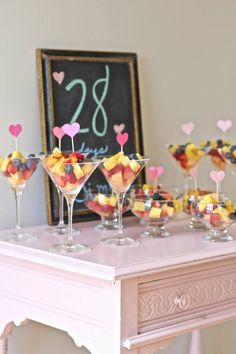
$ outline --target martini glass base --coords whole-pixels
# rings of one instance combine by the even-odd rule
[[[50,249],[51,252],[55,253],[71,255],[74,255],[86,253],[91,251],[93,249],[90,247],[85,245],[72,243],[73,244],[57,244],[53,245]]]
[[[98,231],[103,231],[118,230],[118,226],[117,222],[111,223],[113,222],[105,223],[107,222],[103,222],[99,224],[98,224],[93,228]],[[123,229],[123,224],[122,227]]]
[[[43,232],[46,234],[52,236],[63,236],[68,234],[69,229],[67,225],[63,225],[65,226],[59,226],[49,227]],[[72,231],[72,235],[76,235],[80,234],[80,230],[78,229],[74,229],[73,227]]]
[[[31,234],[22,232],[23,233],[14,233],[14,232],[10,234],[10,235],[6,240],[6,241],[13,242],[30,242],[35,241],[39,238],[37,237],[39,236]]]
[[[165,230],[151,230],[149,229],[147,230],[142,233],[141,232],[141,237],[146,238],[166,238],[170,236],[171,234]]]
[[[200,221],[193,219],[191,219],[188,224],[184,227],[185,230],[190,231],[207,230],[206,224],[205,226],[201,221]]]
[[[139,241],[128,237],[116,236],[115,237],[107,238],[101,240],[101,243],[108,246],[117,247],[128,247],[137,246],[141,243]]]
[[[208,234],[202,237],[202,238],[204,241],[217,242],[225,242],[232,241],[236,238],[233,236],[229,235],[227,231],[226,230],[222,231],[214,230],[209,230]]]

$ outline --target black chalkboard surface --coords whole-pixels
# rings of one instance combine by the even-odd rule
[[[81,127],[79,134],[74,138],[75,150],[93,155],[107,155],[116,153],[120,149],[116,141],[116,130],[122,126],[129,135],[129,139],[124,148],[126,154],[137,152],[143,154],[143,150],[137,68],[137,55],[132,53],[91,52],[81,51],[44,49],[37,49],[37,63],[42,135],[43,151],[51,152],[57,143],[52,133],[52,129],[56,126],[60,127],[66,123],[78,122]],[[83,194],[92,189],[103,192],[109,189],[101,172],[97,170],[89,179],[77,198],[74,208],[74,217],[78,216],[85,220],[93,218],[95,215],[86,208],[83,202]],[[58,222],[58,209],[57,192],[51,181],[46,177],[46,188],[48,219],[49,225]],[[62,151],[71,151],[71,139],[66,135],[62,140]],[[143,173],[139,178],[139,182],[143,182]]]

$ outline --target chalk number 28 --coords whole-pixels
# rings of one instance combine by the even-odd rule
[[[96,136],[101,137],[105,136],[107,131],[108,118],[105,110],[102,104],[107,94],[110,74],[108,65],[105,65],[105,77],[99,79],[94,82],[92,89],[92,96],[97,105],[92,117],[92,130]],[[70,121],[70,125],[77,121],[80,114],[82,110],[86,97],[87,93],[87,89],[85,81],[81,79],[74,79],[65,87],[66,91],[70,91],[78,85],[80,85],[82,89],[82,96],[78,105]],[[97,85],[104,83],[103,91],[101,97],[98,99],[96,91]],[[98,129],[97,119],[100,111],[103,121],[103,126],[101,130]],[[79,133],[87,133],[91,130],[88,128],[81,128]]]

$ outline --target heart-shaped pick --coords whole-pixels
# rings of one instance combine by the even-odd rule
[[[115,125],[113,126],[115,133],[121,133],[125,128],[125,124],[123,123],[119,125]]]
[[[232,121],[230,120],[218,120],[217,123],[218,128],[222,131],[225,132],[230,129],[232,125]]]
[[[20,124],[13,125],[13,124],[9,126],[9,131],[16,139],[21,132],[22,130],[22,125]]]
[[[195,127],[193,122],[188,122],[190,123],[185,123],[181,125],[181,129],[185,134],[190,135],[194,129],[194,127]]]
[[[63,127],[54,127],[53,130],[54,137],[55,135],[59,140],[63,138],[62,137],[66,134],[65,133],[63,129]]]
[[[121,134],[123,133],[118,133],[116,137],[116,139],[120,146],[123,147],[128,140],[128,133],[124,132],[126,133]]]
[[[53,72],[52,75],[55,81],[56,81],[60,86],[63,81],[65,76],[65,73],[62,71],[60,72]]]
[[[225,176],[225,172],[221,170],[217,171],[212,171],[210,172],[210,176],[213,181],[218,184],[219,183],[223,180]]]
[[[69,124],[64,124],[62,128],[65,134],[71,137],[72,138],[79,132],[80,128],[80,124],[76,122],[77,123]]]
[[[149,167],[149,168],[147,172],[148,176],[151,180],[155,180],[160,177],[163,173],[164,171],[164,167],[162,166],[153,166]]]

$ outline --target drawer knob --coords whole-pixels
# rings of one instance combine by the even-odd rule
[[[183,295],[175,297],[174,301],[175,305],[177,305],[180,310],[184,310],[188,308],[188,301],[187,297],[183,294]]]

